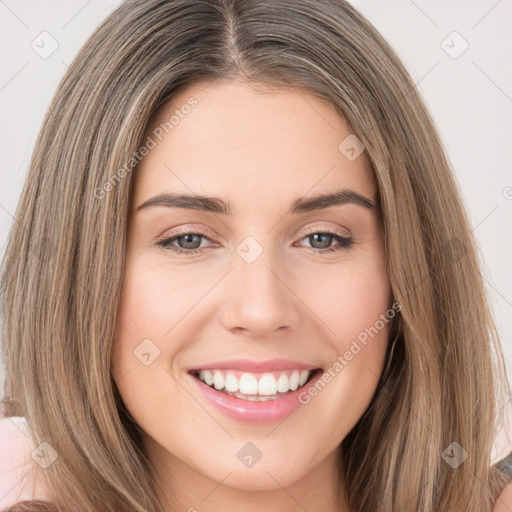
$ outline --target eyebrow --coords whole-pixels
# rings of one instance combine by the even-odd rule
[[[182,195],[171,193],[161,193],[147,200],[136,208],[137,212],[144,209],[157,206],[173,207],[196,210],[232,216],[235,212],[230,202],[226,202],[220,198],[195,195]],[[375,203],[369,199],[352,190],[347,189],[343,189],[333,193],[325,194],[319,194],[314,196],[299,198],[292,202],[290,206],[290,213],[297,214],[325,209],[334,206],[346,204],[354,204],[362,207],[366,209],[371,209],[375,207]]]

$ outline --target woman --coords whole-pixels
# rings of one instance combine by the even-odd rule
[[[391,511],[502,511],[512,503],[506,463],[491,467],[491,452],[501,400],[508,390],[500,348],[487,305],[467,219],[433,123],[399,58],[365,18],[343,1],[128,1],[110,16],[83,47],[59,87],[41,131],[9,243],[2,276],[7,415],[33,440],[32,469],[45,477],[41,500],[54,503],[54,510],[98,511],[253,510]],[[42,503],[17,504],[5,503],[12,510],[45,510]]]

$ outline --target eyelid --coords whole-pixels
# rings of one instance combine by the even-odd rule
[[[217,237],[213,235],[212,231],[205,227],[197,228],[197,229],[188,225],[180,226],[174,231],[169,232],[169,229],[162,235],[157,238],[156,242],[173,238],[188,234],[196,234],[203,236],[211,241],[218,243]],[[347,232],[343,233],[333,227],[319,226],[310,226],[303,231],[300,231],[298,235],[301,240],[308,235],[318,233],[324,233],[333,234],[345,238],[349,238],[352,236],[350,232],[347,228],[343,227]]]
[[[310,252],[314,254],[319,254],[326,255],[329,253],[335,253],[341,250],[346,250],[353,246],[355,242],[353,238],[350,234],[348,236],[341,234],[336,230],[331,227],[318,227],[310,226],[298,236],[299,240],[294,243],[294,247],[298,243],[303,241],[313,234],[326,234],[334,238],[338,242],[337,246],[322,249],[306,248]],[[180,238],[188,234],[192,234],[216,243],[215,237],[205,233],[200,229],[194,229],[190,226],[180,226],[177,232],[162,236],[156,241],[156,245],[167,251],[189,257],[193,257],[194,255],[203,254],[205,250],[212,247],[193,249],[189,250],[176,247],[167,246],[169,242]],[[300,244],[298,247],[302,247]]]
[[[195,228],[187,225],[185,226],[180,226],[174,229],[167,230],[161,235],[156,239],[157,242],[171,238],[179,237],[188,234],[197,234],[212,241],[217,242],[216,237],[211,230],[205,227]]]
[[[341,232],[341,230],[332,227],[320,226],[311,226],[302,231],[301,231],[299,236],[302,238],[311,234],[318,233],[327,233],[336,235],[344,238],[348,238],[352,236],[350,232],[347,228],[343,227],[346,231],[346,233]]]

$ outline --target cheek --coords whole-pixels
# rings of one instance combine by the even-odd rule
[[[169,343],[169,336],[164,336],[182,316],[180,303],[172,302],[173,297],[182,296],[182,283],[174,283],[158,277],[156,271],[152,271],[150,266],[128,261],[126,267],[118,312],[118,322],[112,356],[112,366],[117,386],[125,406],[138,425],[146,432],[166,436],[166,426],[171,424],[179,437],[179,424],[174,424],[172,419],[178,410],[181,416],[191,416],[185,413],[187,405],[180,398],[179,385],[169,372],[169,365],[179,348],[179,344]],[[172,287],[181,289],[180,294]]]
[[[333,393],[332,399],[343,406],[345,413],[352,411],[351,417],[356,418],[362,414],[372,397],[383,369],[388,343],[391,322],[396,313],[392,306],[392,293],[385,270],[384,259],[362,259],[330,272],[316,274],[304,282],[303,295],[309,297],[308,305],[311,310],[318,313],[319,320],[318,327],[325,333],[324,340],[329,343],[331,351],[331,363],[327,366],[332,384],[328,385]]]
[[[166,327],[160,324],[167,318],[170,326],[175,309],[179,305],[176,298],[180,296],[180,302],[183,295],[183,285],[179,282],[179,276],[175,275],[172,279],[165,279],[161,270],[152,269],[141,263],[127,263],[121,295],[121,301],[119,311],[119,321],[126,330],[131,333],[140,333],[144,330],[144,335],[148,336],[152,333],[162,335],[162,330]]]
[[[123,400],[134,417],[152,417],[155,411],[145,410],[152,404],[161,403],[162,397],[176,396],[179,386],[170,374],[172,361],[178,358],[181,351],[188,340],[187,335],[192,331],[191,322],[194,306],[207,291],[211,280],[206,276],[191,280],[190,273],[168,268],[160,262],[156,265],[152,258],[133,257],[127,259],[118,311],[118,322],[112,354],[112,368]]]
[[[154,255],[134,256],[126,265],[119,315],[120,322],[131,332],[144,332],[145,337],[151,333],[163,340],[165,336],[178,322],[189,321],[188,314],[208,292],[212,285],[212,274],[222,275],[224,268],[214,268],[210,265],[188,265],[167,264],[161,255]]]
[[[313,273],[301,282],[301,296],[307,298],[306,302],[309,309],[315,313],[323,326],[323,330],[328,329],[331,335],[330,339],[340,350],[344,350],[349,341],[373,326],[378,322],[378,331],[383,330],[390,322],[382,326],[381,315],[385,315],[391,306],[392,294],[387,276],[380,266],[368,266],[364,263],[344,267],[331,271]]]
[[[317,384],[311,394],[302,396],[304,403],[311,403],[313,407],[318,407],[318,415],[323,415],[324,429],[335,439],[342,439],[353,427],[367,408],[375,392],[384,366],[391,322],[397,313],[392,307],[392,295],[390,285],[382,265],[355,264],[348,268],[336,272],[336,276],[317,275],[315,280],[320,293],[310,295],[311,299],[309,304],[312,310],[321,312],[322,325],[328,326],[330,334],[325,339],[329,341],[332,357],[330,364],[325,368],[323,381]]]
[[[383,323],[382,319],[391,306],[391,298],[390,289],[387,279],[383,275],[370,274],[346,279],[343,285],[344,289],[338,301],[337,315],[334,330],[342,335],[341,341],[357,339],[364,343],[365,334],[372,333],[372,337],[376,337],[381,331],[385,331],[390,322]],[[344,342],[339,348],[344,348]]]
[[[130,404],[143,404],[156,388],[154,379],[157,374],[163,371],[163,361],[169,356],[162,351],[164,346],[161,342],[165,326],[162,325],[161,316],[164,308],[160,289],[155,287],[155,282],[149,278],[147,271],[135,267],[129,259],[126,266],[118,312],[118,321],[112,355],[112,366],[119,390],[126,405],[131,409]],[[161,322],[156,322],[159,317]]]

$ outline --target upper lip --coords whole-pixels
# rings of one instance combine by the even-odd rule
[[[188,372],[198,370],[225,369],[230,369],[250,372],[253,373],[261,373],[282,370],[294,369],[309,370],[314,370],[320,368],[317,366],[307,364],[292,360],[284,359],[279,359],[263,360],[259,361],[246,359],[234,359],[209,363],[189,368]]]

